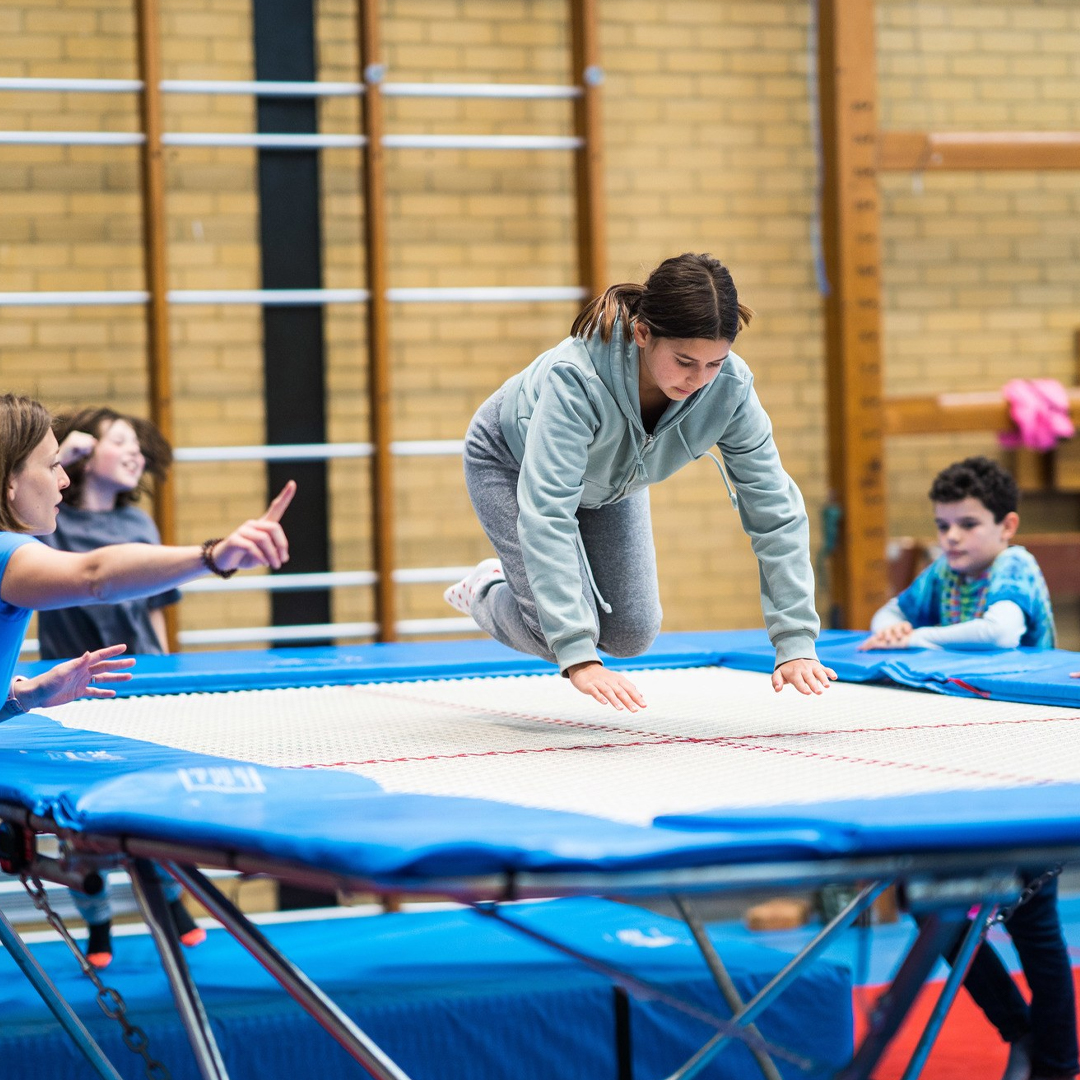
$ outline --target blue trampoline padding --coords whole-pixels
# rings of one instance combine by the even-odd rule
[[[659,817],[655,824],[737,832],[744,829],[750,836],[762,831],[788,831],[810,838],[819,855],[845,856],[1019,847],[1043,844],[1048,846],[1080,844],[1080,784],[1054,784],[1028,788],[982,789],[868,799],[827,801],[806,805],[793,804],[760,808],[728,808]]]
[[[268,689],[428,679],[553,674],[554,665],[485,639],[481,640],[216,652],[138,657],[133,681],[117,686],[119,696]],[[1039,651],[1024,649],[978,652],[922,649],[860,652],[857,647],[867,636],[864,631],[823,631],[818,643],[819,657],[845,681],[883,681],[955,695],[1064,706],[1080,706],[1080,681],[1068,678],[1071,671],[1080,670],[1080,654],[1061,650]],[[605,657],[605,664],[622,669],[698,667],[720,665],[744,670],[772,672],[776,654],[763,630],[663,633],[643,656],[620,659]],[[51,666],[47,661],[21,665],[20,673],[31,676]]]
[[[857,647],[868,635],[861,631],[823,631],[817,647],[820,660],[835,670],[842,681],[862,682],[883,681],[959,696],[989,698],[1028,703],[1080,707],[1080,680],[1069,678],[1069,673],[1080,669],[1080,654],[1066,651],[1022,649],[977,651],[932,649],[878,650],[860,652]],[[716,641],[715,649],[723,665],[737,669],[772,672],[775,654],[763,631],[749,643]]]
[[[118,696],[267,689],[429,679],[554,674],[555,665],[486,639],[479,640],[447,641],[195,653],[138,657],[133,681],[116,686]],[[765,640],[764,631],[663,633],[646,655],[627,659],[605,657],[605,663],[617,668],[709,666],[720,662],[724,653]],[[31,677],[53,666],[51,662],[39,661],[20,665],[17,672]]]
[[[471,910],[279,924],[263,928],[268,938],[349,1013],[414,1080],[486,1080],[504,1076],[524,1080],[590,1080],[617,1075],[613,984],[606,977]],[[352,1075],[358,1068],[222,930],[186,955],[232,1076],[271,1080]],[[508,916],[566,944],[730,1015],[720,999],[684,924],[635,908],[602,900],[577,899],[515,906]],[[759,1021],[763,1036],[818,1062],[821,1080],[845,1063],[852,1051],[851,976],[846,966],[819,960],[805,970]],[[95,1075],[75,1054],[53,1018],[7,955],[0,953],[0,1054],[5,1080],[83,1080]],[[147,1031],[151,1052],[168,1066],[175,1080],[197,1080],[196,1070],[150,937],[116,937],[115,958],[105,977],[127,1001],[131,1020]],[[668,1075],[711,1034],[707,1028],[653,1002],[632,1000],[630,1026],[634,1077],[645,1080]],[[35,945],[32,951],[124,1075],[132,1080],[142,1075],[138,1060],[121,1046],[119,1027],[101,1015],[89,984],[62,943]],[[753,996],[790,958],[752,942],[727,939],[721,928],[711,934],[743,998]],[[744,1048],[732,1044],[704,1076],[734,1080],[753,1074],[754,1067]],[[779,1061],[785,1078],[806,1075]]]

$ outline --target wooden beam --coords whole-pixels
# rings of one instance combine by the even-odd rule
[[[603,183],[603,134],[600,110],[600,99],[603,74],[599,61],[596,9],[596,0],[570,0],[572,75],[582,94],[574,102],[574,131],[583,144],[576,154],[576,205],[579,281],[589,292],[590,298],[600,295],[607,286],[606,243],[606,208]]]
[[[999,391],[948,393],[932,396],[917,396],[886,399],[884,408],[885,432],[889,435],[899,435],[1013,430],[1014,426],[1008,403]],[[1080,420],[1080,388],[1067,388],[1070,409],[1075,421]]]
[[[375,614],[380,642],[396,641],[396,599],[393,576],[395,562],[393,481],[391,449],[391,394],[389,356],[389,308],[387,297],[385,188],[383,140],[384,127],[381,85],[386,71],[381,55],[378,0],[359,0],[359,23],[361,74],[365,89],[362,99],[364,130],[367,140],[363,159],[366,283],[370,294],[367,303],[368,367],[371,440],[373,444],[372,473],[373,562],[377,574]]]
[[[877,167],[879,171],[980,170],[1013,170],[1080,169],[1080,132],[963,132],[945,133],[899,132],[878,132],[877,141]]]
[[[819,72],[824,172],[822,235],[829,289],[825,309],[830,496],[840,512],[838,543],[831,559],[829,584],[833,602],[833,623],[847,627],[867,627],[874,612],[887,598],[886,524],[884,479],[880,311],[881,301],[880,208],[875,165],[877,131],[874,25],[874,0],[821,0],[819,34]]]
[[[148,390],[151,419],[171,445],[175,443],[172,407],[167,268],[164,167],[162,145],[161,81],[157,0],[138,0],[136,8],[139,76],[144,85],[139,98],[141,126],[145,139],[140,155],[141,195],[145,281],[149,299],[146,310]],[[154,489],[154,515],[163,544],[176,544],[175,505],[175,487],[171,475],[167,475]],[[178,649],[178,613],[174,604],[164,609],[170,652]]]

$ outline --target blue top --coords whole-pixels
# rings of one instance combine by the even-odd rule
[[[914,628],[948,625],[980,615],[994,603],[1007,600],[1017,604],[1025,618],[1025,630],[1020,642],[1021,647],[1048,649],[1054,647],[1055,633],[1051,604],[1045,580],[1035,558],[1022,546],[1011,546],[997,556],[987,572],[978,578],[969,579],[950,568],[944,556],[940,557],[920,574],[911,585],[897,597],[897,602],[904,615]]]
[[[69,607],[40,613],[38,623],[41,656],[45,659],[64,659],[120,643],[126,644],[128,654],[162,654],[162,646],[151,621],[151,611],[177,602],[182,594],[172,589],[154,596],[111,603]],[[160,544],[160,535],[154,521],[139,508],[130,505],[105,511],[88,511],[61,504],[55,533],[42,537],[42,541],[57,550],[84,553],[112,544],[127,543]]]
[[[0,599],[0,694],[6,699],[32,610],[15,606]],[[6,570],[11,554],[26,543],[37,542],[33,536],[8,532],[0,532],[0,583]]]

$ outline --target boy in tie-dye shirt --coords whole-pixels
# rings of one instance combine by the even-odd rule
[[[973,649],[1029,647],[1040,649],[1053,648],[1055,640],[1053,617],[1046,583],[1034,557],[1022,547],[1009,545],[1019,526],[1017,485],[1010,474],[986,457],[971,457],[950,466],[937,475],[929,492],[942,553],[913,583],[876,613],[871,622],[872,636],[859,647],[863,649],[889,649],[915,647]]]

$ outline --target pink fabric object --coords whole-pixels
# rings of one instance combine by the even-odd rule
[[[1012,418],[1019,431],[1001,433],[998,440],[1002,446],[1011,449],[1022,447],[1043,452],[1052,450],[1060,440],[1074,437],[1075,428],[1069,414],[1069,401],[1066,389],[1059,381],[1051,379],[1012,379],[1003,387],[1002,392],[1009,404]]]

